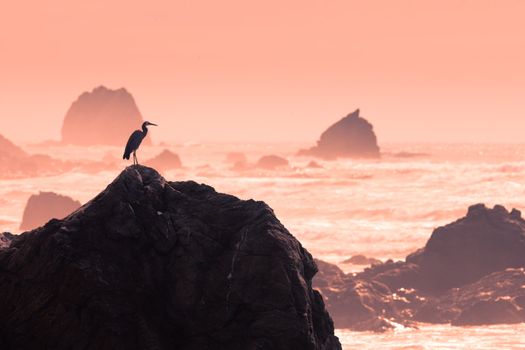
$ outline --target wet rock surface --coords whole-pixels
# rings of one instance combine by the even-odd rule
[[[22,230],[28,230],[36,228],[55,218],[61,219],[76,210],[81,206],[81,203],[69,197],[51,192],[40,192],[39,194],[30,196],[24,210],[22,222],[20,228]]]
[[[318,288],[326,299],[326,305],[337,327],[347,327],[356,330],[384,331],[397,323],[411,326],[413,322],[448,323],[455,325],[476,325],[525,322],[525,222],[517,210],[508,211],[500,205],[491,209],[479,204],[470,207],[466,216],[448,225],[436,229],[424,248],[408,256],[405,261],[394,262],[390,260],[355,274],[345,274],[328,263],[318,263],[320,270],[314,280],[314,287]]]
[[[141,166],[132,166],[123,171],[102,193],[63,220],[52,220],[42,227],[18,236],[8,248],[0,250],[0,349],[51,348],[62,349],[340,349],[339,340],[333,335],[333,323],[325,308],[320,294],[311,288],[311,279],[318,270],[311,256],[278,220],[266,204],[252,200],[244,201],[232,196],[218,193],[211,187],[191,182],[168,182],[152,169]]]
[[[298,155],[305,156],[313,156],[327,159],[346,158],[380,158],[380,151],[377,142],[377,138],[374,132],[373,127],[367,120],[359,116],[360,111],[357,109],[331,126],[325,131],[321,135],[317,145],[309,149],[299,150]]]

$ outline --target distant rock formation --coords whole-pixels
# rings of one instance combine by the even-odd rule
[[[286,167],[290,166],[288,160],[282,157],[274,155],[265,155],[267,156],[262,156],[257,162],[255,166],[258,168],[266,169],[271,170],[278,168]]]
[[[151,159],[146,161],[144,164],[147,166],[155,168],[158,171],[162,172],[167,170],[178,169],[182,167],[182,163],[179,156],[169,150],[165,149],[159,154]]]
[[[507,211],[504,207],[498,205],[491,209],[479,204],[470,207],[465,217],[435,230],[424,248],[408,256],[405,261],[389,261],[374,266],[356,274],[333,274],[334,267],[326,267],[328,263],[318,265],[320,269],[328,269],[326,273],[321,272],[314,278],[314,287],[318,287],[325,298],[328,309],[338,327],[346,327],[358,330],[370,330],[383,331],[393,326],[392,321],[408,325],[415,321],[434,323],[450,323],[454,325],[472,325],[525,322],[525,269],[525,221],[518,210]]]
[[[8,160],[12,158],[14,159],[26,157],[29,155],[19,147],[6,138],[4,136],[0,135],[0,160],[4,161]]]
[[[62,129],[62,143],[81,145],[96,145],[100,144],[120,146],[124,147],[131,133],[136,129],[140,129],[143,119],[132,95],[124,88],[113,90],[107,88],[103,86],[99,86],[90,92],[84,92],[70,107],[65,117]],[[148,135],[143,141],[143,145],[149,145],[151,142]]]
[[[311,288],[311,279],[318,270],[313,258],[276,218],[272,210],[265,203],[252,200],[244,201],[230,195],[217,193],[213,188],[193,182],[168,182],[152,169],[140,165],[127,168],[100,194],[66,219],[49,221],[45,226],[18,236],[9,247],[0,251],[0,349],[64,348],[69,349],[273,349],[339,350],[341,346],[334,334],[333,323],[318,292]]]
[[[45,224],[45,223],[54,218],[61,219],[76,210],[81,206],[81,203],[67,196],[60,195],[53,192],[40,192],[39,194],[30,196],[24,210],[22,222],[20,228],[22,230],[27,230],[34,229]]]
[[[312,156],[326,159],[347,158],[380,158],[380,152],[376,136],[373,130],[373,126],[365,119],[359,116],[359,109],[343,118],[323,132],[316,146],[309,149],[299,150],[298,155],[303,156]]]
[[[376,259],[371,257],[371,258],[365,256],[360,254],[352,256],[350,258],[346,259],[340,263],[346,264],[363,265],[371,265],[382,264],[381,260]]]

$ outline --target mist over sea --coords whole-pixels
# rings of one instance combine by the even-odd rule
[[[162,173],[168,181],[191,180],[212,185],[217,191],[233,194],[243,199],[262,200],[272,207],[280,220],[316,258],[337,264],[347,272],[363,268],[341,264],[342,260],[356,254],[362,254],[380,259],[402,259],[409,253],[423,246],[434,228],[462,217],[470,205],[482,202],[490,206],[501,204],[509,208],[525,209],[525,145],[481,144],[381,144],[383,156],[381,160],[345,160],[331,161],[315,160],[322,168],[310,168],[306,165],[313,159],[293,156],[297,150],[308,145],[302,144],[175,144],[140,148],[139,161],[150,158],[167,148],[181,156],[183,168]],[[523,325],[460,328],[441,325],[423,325],[420,330],[399,329],[394,332],[381,335],[338,331],[345,349],[501,349],[521,348],[525,342]],[[74,171],[56,176],[3,180],[0,189],[0,230],[17,233],[26,201],[30,195],[42,191],[51,191],[70,196],[84,203],[96,195],[117,176],[121,169],[90,174]],[[114,147],[40,146],[25,145],[24,149],[31,153],[45,153],[57,158],[96,160],[113,158],[120,163],[122,149]],[[243,152],[250,163],[254,163],[263,155],[275,154],[290,160],[290,168],[275,170],[249,169],[242,171],[231,170],[233,165],[224,161],[228,152]],[[131,163],[122,161],[122,169]]]

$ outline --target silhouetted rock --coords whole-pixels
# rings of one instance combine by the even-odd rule
[[[80,349],[342,349],[333,332],[333,323],[325,309],[320,294],[311,288],[311,279],[318,270],[312,257],[278,220],[266,204],[252,200],[244,201],[232,196],[218,193],[211,187],[191,182],[167,182],[153,169],[141,166],[132,166],[127,168],[99,195],[63,220],[52,220],[43,227],[21,235],[7,248],[0,251],[0,338],[2,349],[54,348]]]
[[[270,170],[278,168],[288,167],[290,165],[289,164],[288,160],[282,157],[274,155],[267,155],[262,157],[257,161],[256,166],[258,168],[268,169]]]
[[[413,321],[433,323],[451,323],[455,325],[471,325],[525,322],[525,271],[525,223],[519,211],[514,209],[510,212],[500,205],[491,209],[479,204],[470,207],[466,216],[448,225],[436,229],[424,248],[408,256],[405,261],[394,262],[390,260],[384,263],[372,266],[357,274],[334,274],[334,268],[318,263],[321,271],[314,280],[314,284],[326,298],[327,307],[338,327],[346,326],[355,330],[363,330],[368,327],[375,331],[382,318],[398,323],[409,324]]]
[[[177,169],[181,168],[182,164],[179,156],[176,154],[166,149],[159,154],[153,158],[145,162],[146,166],[152,167],[161,172],[166,170]]]
[[[328,159],[333,159],[341,157],[362,158],[376,158],[380,157],[380,151],[377,143],[377,139],[372,126],[367,120],[359,116],[359,108],[328,128],[321,136],[316,146],[309,149],[304,149],[299,151],[298,155],[313,156]]]
[[[14,237],[11,233],[7,232],[2,232],[4,233],[0,233],[0,249],[9,247]]]
[[[36,228],[43,225],[50,220],[54,218],[61,219],[78,209],[81,205],[79,202],[67,196],[60,195],[53,192],[41,192],[37,195],[32,195],[28,200],[23,215],[22,222],[20,226],[20,230],[28,230]]]
[[[83,145],[93,145],[102,144],[120,146],[124,147],[130,134],[141,126],[143,119],[132,95],[125,89],[112,90],[103,86],[99,86],[90,92],[84,92],[70,107],[65,117],[62,129],[62,142],[70,144]],[[149,135],[143,140],[142,144],[148,145],[152,143],[150,142]]]
[[[427,277],[423,288],[432,291],[436,291],[464,285],[475,281],[488,274],[508,268],[525,267],[525,222],[518,211],[514,209],[510,214],[504,207],[496,205],[493,209],[486,208],[482,203],[470,207],[465,217],[453,223],[436,229],[432,234],[424,248],[408,256],[406,261],[420,266],[423,275]]]
[[[363,255],[359,254],[357,255],[351,256],[351,257],[341,262],[344,264],[365,265],[371,265],[382,264],[381,260],[373,258],[369,258]]]

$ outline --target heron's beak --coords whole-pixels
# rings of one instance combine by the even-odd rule
[[[155,126],[159,126],[158,125],[153,123],[149,123],[149,125]]]

